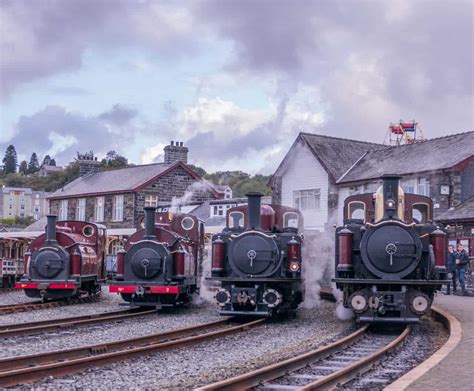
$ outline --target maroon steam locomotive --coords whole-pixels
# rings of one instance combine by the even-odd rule
[[[64,221],[56,222],[56,216],[48,214],[47,219],[46,233],[39,236],[30,244],[28,251],[24,256],[25,264],[25,273],[15,287],[24,291],[28,297],[40,297],[44,300],[49,299],[64,299],[76,297],[83,293],[93,294],[99,291],[104,280],[105,272],[105,252],[106,230],[102,225],[78,221]]]
[[[446,234],[432,223],[433,213],[433,204],[429,197],[412,194],[405,194],[399,186],[400,177],[392,175],[382,176],[383,186],[374,194],[366,194],[354,195],[346,198],[344,205],[344,226],[336,229],[336,268],[334,281],[339,289],[343,291],[343,305],[356,313],[356,321],[372,323],[379,322],[404,323],[417,323],[420,317],[428,311],[432,303],[435,291],[441,289],[442,284],[447,283],[445,263],[446,253]]]
[[[220,315],[255,316],[270,317],[274,315],[293,315],[304,297],[304,288],[301,273],[301,250],[302,236],[297,233],[302,223],[301,213],[297,209],[276,205],[261,205],[261,193],[249,193],[248,198],[248,206],[239,206],[227,210],[227,227],[220,233],[213,236],[211,280],[219,281],[221,286],[215,297],[221,309]]]
[[[198,290],[198,266],[203,254],[204,234],[204,224],[194,216],[180,213],[174,214],[166,212],[155,213],[156,209],[152,207],[145,207],[145,225],[129,238],[123,249],[119,251],[117,259],[117,275],[109,284],[109,292],[121,294],[122,298],[132,305],[153,307],[158,308],[188,303],[192,298],[193,293]]]

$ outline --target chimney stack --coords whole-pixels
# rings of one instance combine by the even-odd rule
[[[85,176],[91,174],[96,173],[100,171],[100,163],[94,155],[93,151],[91,151],[83,154],[77,153],[76,161],[79,162],[80,177]]]
[[[187,164],[188,148],[183,145],[183,142],[175,141],[171,141],[169,146],[168,144],[164,149],[164,163],[168,164],[172,164],[181,161]]]

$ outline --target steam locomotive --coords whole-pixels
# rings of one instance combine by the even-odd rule
[[[23,290],[28,297],[47,299],[66,299],[78,296],[82,293],[94,294],[99,291],[104,280],[105,272],[105,253],[106,231],[102,225],[78,221],[64,221],[56,222],[56,216],[48,214],[47,219],[46,233],[39,236],[31,243],[27,252],[24,256],[25,264],[25,273],[15,287]]]
[[[212,276],[208,279],[220,282],[221,286],[215,297],[219,306],[221,315],[234,315],[270,317],[274,315],[293,315],[297,307],[302,301],[304,294],[303,282],[301,276],[301,250],[302,236],[298,234],[298,229],[302,224],[302,216],[298,210],[278,205],[261,205],[261,193],[249,193],[248,198],[248,207],[240,206],[229,209],[226,216],[227,227],[220,233],[212,237]]]
[[[202,258],[204,239],[204,224],[194,216],[180,213],[174,214],[163,212],[156,213],[156,208],[150,207],[145,207],[145,215],[144,228],[140,228],[125,244],[124,249],[118,252],[117,261],[117,274],[109,284],[109,292],[121,294],[123,299],[133,305],[154,307],[159,308],[188,303],[192,298],[193,293],[198,290],[198,261]]]
[[[355,313],[357,322],[415,323],[430,309],[435,291],[441,289],[442,284],[447,283],[445,263],[446,253],[446,233],[432,223],[433,213],[432,200],[428,197],[412,194],[405,194],[399,186],[400,177],[393,175],[382,176],[383,186],[374,194],[366,194],[354,195],[346,198],[344,205],[344,226],[336,229],[336,268],[334,281],[339,289],[343,291],[343,304]]]

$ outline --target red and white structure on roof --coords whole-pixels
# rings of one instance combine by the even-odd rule
[[[405,121],[401,120],[397,123],[392,123],[389,125],[387,134],[384,143],[385,145],[398,146],[407,144],[411,144],[425,140],[422,130],[419,128],[418,124],[415,120],[411,121]]]

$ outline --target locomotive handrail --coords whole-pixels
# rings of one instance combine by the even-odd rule
[[[392,220],[384,220],[377,223],[373,223],[367,222],[366,225],[370,227],[377,227],[385,224],[392,223],[396,223],[402,226],[407,227],[413,227],[417,225],[415,223],[407,224],[400,220],[396,220],[390,219]]]
[[[275,234],[271,235],[266,234],[263,232],[255,230],[248,230],[250,231],[245,231],[238,235],[232,234],[229,236],[233,239],[238,238],[244,235],[249,234],[259,234],[267,238],[271,239],[275,239],[278,237]]]

